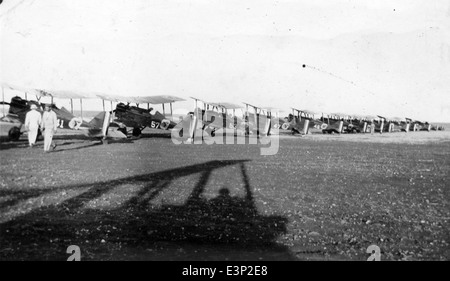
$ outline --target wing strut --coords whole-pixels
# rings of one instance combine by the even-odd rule
[[[2,102],[3,106],[3,116],[5,116],[5,110],[4,95],[4,89],[2,85],[2,98],[3,104]]]
[[[82,104],[82,100],[80,97],[81,114],[81,118],[83,121],[83,111]]]

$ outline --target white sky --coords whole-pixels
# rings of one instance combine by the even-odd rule
[[[262,106],[276,106],[287,112],[292,107],[327,112],[342,112],[407,117],[424,120],[450,122],[450,1],[389,0],[281,1],[213,1],[83,0],[4,0],[0,7],[1,35],[0,82],[51,90],[68,90],[123,95],[153,95],[166,94],[179,96],[190,100],[173,105],[180,113],[193,109],[192,96],[210,101],[247,102]],[[101,101],[90,100],[84,103],[84,109],[100,109]],[[5,90],[5,99],[19,93]],[[313,67],[302,68],[303,63]]]

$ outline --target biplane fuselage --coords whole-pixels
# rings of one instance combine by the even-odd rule
[[[284,125],[282,126],[288,130],[290,130],[294,133],[305,133],[305,127],[306,121],[307,120],[309,121],[308,126],[307,130],[308,130],[306,133],[310,132],[312,133],[317,131],[318,132],[322,132],[322,130],[327,128],[328,124],[316,119],[298,116],[294,116],[291,114],[288,118],[288,125]]]
[[[122,103],[118,103],[114,112],[114,118],[113,122],[120,123],[128,127],[132,127],[134,130],[134,135],[140,134],[142,130],[146,127],[156,129],[162,129],[166,130],[171,129],[175,127],[177,123],[167,119],[164,115],[157,111],[153,114],[150,114],[151,110],[144,109],[139,107],[126,105]],[[139,132],[136,131],[139,130]]]
[[[402,132],[406,131],[406,122],[402,121],[392,121],[392,120],[388,122],[389,126],[389,132]]]
[[[350,123],[350,122],[336,118],[337,117],[324,117],[319,120],[328,125],[327,126],[326,128],[321,131],[324,133],[332,134],[335,133],[339,133],[348,132],[346,131],[354,125]],[[342,127],[341,125],[342,122]]]

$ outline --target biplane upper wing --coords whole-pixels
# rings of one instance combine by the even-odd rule
[[[267,106],[265,107],[261,107],[261,109],[266,110],[268,112],[280,111],[280,109],[276,107],[273,107]]]
[[[332,113],[328,114],[331,116],[335,116],[339,118],[344,118],[348,116],[349,116],[349,114],[338,112],[334,112],[336,113]]]
[[[185,101],[185,99],[179,97],[168,95],[158,95],[154,96],[140,96],[134,97],[135,101],[137,101],[137,103],[143,103],[158,104],[173,103],[179,101]]]
[[[231,103],[225,102],[209,102],[207,103],[214,106],[221,107],[227,109],[238,109],[243,108],[243,106]]]
[[[114,95],[96,94],[97,97],[104,100],[116,102],[123,102],[140,104],[145,103],[154,104],[158,104],[173,103],[179,101],[185,101],[185,99],[179,97],[168,95],[145,96],[122,96]]]
[[[97,97],[103,100],[115,102],[133,102],[131,101],[130,101],[127,99],[131,97],[120,96],[112,95],[100,94],[96,94]]]
[[[319,114],[319,113],[309,110],[304,109],[290,108],[293,109],[295,111],[300,112],[298,113],[303,113],[304,115],[308,115],[313,116]]]
[[[299,110],[305,114],[310,115],[315,115],[319,113],[313,111],[307,110]]]
[[[403,122],[406,120],[403,118],[397,117],[393,117],[389,119],[396,122],[400,122],[398,123]]]
[[[370,120],[370,121],[374,120],[378,118],[377,116],[368,115],[366,116],[365,117],[366,120]]]
[[[95,96],[91,94],[64,90],[47,90],[37,89],[38,93],[38,95],[43,96],[50,96],[54,98],[67,99],[84,99],[95,98]]]
[[[8,83],[2,83],[1,86],[3,88],[9,89],[11,90],[18,91],[31,94],[40,95],[40,91],[36,89],[24,87],[19,86]]]
[[[259,108],[258,109],[262,107],[257,106],[244,102],[242,103],[244,104],[251,107],[255,108]]]

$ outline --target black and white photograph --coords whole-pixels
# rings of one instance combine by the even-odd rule
[[[240,276],[274,278],[270,262],[335,261],[450,261],[450,2],[446,0],[279,0],[219,0],[4,0],[0,2],[0,261],[174,261],[188,265],[172,269],[174,276],[210,278]]]

